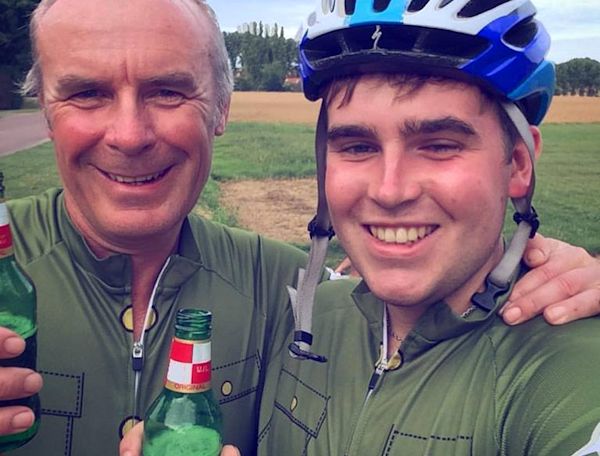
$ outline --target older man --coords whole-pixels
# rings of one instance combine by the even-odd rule
[[[38,367],[44,376],[42,425],[37,437],[16,454],[116,454],[120,437],[144,411],[161,386],[175,313],[179,307],[202,307],[214,313],[213,383],[225,415],[225,438],[247,453],[254,445],[255,412],[264,366],[268,361],[273,329],[288,322],[284,284],[293,283],[298,268],[306,261],[303,252],[251,234],[225,228],[188,215],[209,175],[214,136],[224,133],[232,87],[223,40],[209,8],[201,2],[157,0],[105,1],[62,0],[42,3],[32,19],[38,61],[33,74],[47,119],[64,190],[51,190],[38,197],[13,202],[10,208],[18,258],[35,283],[38,297]],[[144,362],[143,370],[132,369],[133,349]],[[31,377],[24,380],[25,388],[38,388]],[[21,426],[28,415],[16,416],[16,427]],[[6,418],[3,433],[11,428]]]
[[[284,285],[294,285],[297,269],[305,263],[305,255],[291,247],[188,215],[209,175],[213,139],[224,132],[232,83],[223,41],[210,9],[203,2],[190,0],[62,0],[42,1],[33,18],[32,27],[37,58],[29,83],[37,92],[46,115],[64,188],[11,203],[17,257],[36,284],[39,302],[38,367],[44,376],[42,425],[36,438],[14,454],[115,454],[120,436],[140,417],[161,386],[175,311],[182,307],[200,307],[213,311],[213,385],[225,417],[224,439],[251,455],[255,446],[256,413],[265,370],[275,348],[284,346],[274,335],[291,324]],[[30,394],[40,389],[39,376],[26,369],[16,373],[0,371],[6,397]],[[4,434],[25,429],[31,422],[31,412],[22,408],[9,408],[1,411],[0,430]],[[5,331],[0,336],[13,355],[20,342]],[[568,296],[555,296],[559,302]]]

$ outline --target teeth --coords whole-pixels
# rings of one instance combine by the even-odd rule
[[[433,232],[434,228],[433,226],[424,226],[404,228],[405,227],[395,228],[370,226],[369,229],[372,235],[383,242],[401,244],[411,243],[424,238]]]
[[[408,231],[408,240],[409,242],[413,242],[417,240],[418,236],[417,235],[417,229],[413,227],[411,227]]]
[[[121,176],[109,173],[107,173],[110,179],[120,183],[139,185],[156,180],[164,174],[164,172],[159,172],[154,174],[146,176],[136,177],[131,177]]]

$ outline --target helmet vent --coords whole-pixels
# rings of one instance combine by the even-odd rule
[[[472,0],[466,4],[464,8],[458,13],[458,17],[466,18],[470,18],[486,12],[498,6],[508,2],[509,0]]]
[[[324,13],[327,13],[334,12],[336,8],[336,0],[322,0],[322,8]]]
[[[520,109],[526,116],[528,121],[532,124],[536,124],[535,114],[539,113],[543,102],[543,92],[540,91],[529,96],[528,97],[518,101],[517,105]],[[536,122],[539,123],[539,120]]]
[[[382,12],[386,10],[389,5],[391,0],[374,0],[373,4],[373,8],[375,12]]]
[[[532,18],[528,18],[528,19],[520,22],[505,34],[503,38],[506,43],[519,48],[524,48],[533,41],[538,32],[538,23]]]
[[[413,26],[394,26],[380,25],[381,37],[378,43],[377,50],[373,50],[373,37],[374,25],[344,29],[323,35],[316,40],[306,43],[304,50],[304,55],[313,68],[319,68],[322,72],[326,68],[332,68],[338,58],[350,57],[355,64],[359,60],[367,66],[372,58],[368,56],[374,52],[378,57],[374,61],[384,60],[390,62],[398,58],[399,54],[409,59],[418,54],[420,61],[428,60],[430,65],[454,67],[465,63],[488,48],[489,44],[487,40],[481,37],[472,36],[450,31],[438,30],[433,34],[429,28]],[[382,51],[386,57],[381,58]],[[390,66],[386,63],[384,67]]]
[[[345,11],[346,15],[351,15],[355,13],[356,0],[345,0]]]
[[[442,1],[438,6],[439,9],[443,8],[454,1],[455,0],[442,0]]]
[[[423,9],[429,2],[429,0],[412,0],[409,5],[407,9],[408,12],[417,12]]]

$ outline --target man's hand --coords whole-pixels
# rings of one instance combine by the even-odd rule
[[[43,383],[41,375],[29,369],[10,367],[0,367],[0,400],[10,400],[30,396],[37,393],[41,390]],[[25,431],[34,423],[34,414],[32,410],[23,406],[0,407],[0,435],[7,435]],[[25,348],[25,341],[15,333],[5,328],[0,327],[0,359],[6,359],[13,358],[21,354]]]
[[[360,277],[360,274],[354,268],[350,259],[347,255],[336,267],[334,270],[336,273],[349,275],[355,277]]]
[[[123,438],[120,443],[119,454],[121,456],[142,456],[143,426],[143,421],[132,428]],[[220,456],[241,456],[238,449],[230,445],[225,445],[221,451]]]
[[[600,310],[600,260],[593,257],[585,250],[557,240],[544,237],[538,234],[528,244],[524,257],[525,262],[532,268],[515,286],[505,307],[501,311],[504,321],[508,324],[517,324],[527,320],[542,312],[547,322],[556,325],[599,314]]]

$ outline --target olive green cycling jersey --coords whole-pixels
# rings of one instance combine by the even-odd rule
[[[43,375],[41,426],[37,436],[27,445],[11,454],[45,456],[72,455],[116,455],[121,435],[132,425],[134,380],[132,365],[131,261],[127,255],[114,255],[101,260],[93,255],[66,215],[62,191],[54,189],[39,196],[12,201],[9,205],[17,259],[36,285],[38,302],[38,368]],[[213,311],[212,386],[224,414],[224,441],[239,446],[245,456],[256,452],[257,409],[265,370],[271,355],[271,347],[283,344],[273,338],[279,325],[293,327],[285,285],[295,285],[298,267],[304,266],[307,257],[299,250],[254,234],[221,226],[190,215],[183,225],[179,245],[158,285],[150,328],[145,332],[144,363],[139,388],[139,416],[144,412],[163,385],[175,313],[180,307],[197,307]]]
[[[541,317],[516,327],[507,327],[495,312],[504,299],[499,299],[493,312],[477,309],[465,318],[458,316],[442,301],[432,305],[401,344],[398,354],[389,364],[392,368],[374,376],[382,342],[383,303],[372,295],[365,284],[351,281],[321,283],[318,289],[313,322],[313,351],[328,358],[323,364],[293,359],[284,351],[282,369],[268,372],[261,412],[259,455],[360,456],[489,456],[493,455],[528,456],[600,455],[600,319],[593,318],[558,327],[549,327]]]

